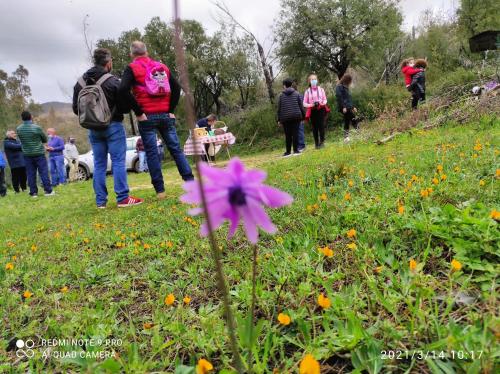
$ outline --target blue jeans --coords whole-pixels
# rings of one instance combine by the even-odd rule
[[[96,200],[97,206],[101,206],[106,205],[108,193],[106,185],[106,177],[108,157],[109,152],[112,164],[112,171],[114,182],[114,190],[116,194],[117,203],[129,197],[129,189],[127,181],[126,160],[126,134],[122,122],[113,122],[104,130],[89,130],[89,138],[92,148],[94,160],[94,164],[93,185],[96,196]]]
[[[38,194],[37,179],[37,171],[39,173],[45,193],[49,194],[52,192],[52,188],[50,180],[49,175],[47,160],[43,154],[38,156],[24,156],[27,176],[30,193],[31,196]]]
[[[299,126],[298,139],[298,149],[300,150],[305,148],[305,137],[304,126],[304,122],[302,121]]]
[[[168,113],[163,113],[159,114],[153,114],[147,115],[148,121],[139,122],[139,131],[145,148],[148,167],[151,177],[151,181],[157,193],[165,192],[164,182],[161,167],[161,160],[158,152],[157,139],[157,132],[159,133],[175,162],[182,179],[186,181],[194,179],[191,168],[180,146],[175,127],[175,118],[170,118]]]
[[[55,156],[50,156],[49,158],[51,178],[53,187],[57,186],[57,185],[66,183],[66,172],[64,164],[64,155],[57,155]]]
[[[147,168],[146,161],[146,155],[145,151],[140,151],[138,152],[139,162],[139,170],[140,172],[144,172],[148,170]]]

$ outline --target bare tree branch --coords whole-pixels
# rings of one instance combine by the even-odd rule
[[[90,61],[92,61],[92,57],[93,43],[89,38],[88,35],[88,31],[89,23],[87,22],[90,17],[88,14],[84,17],[83,22],[83,32],[84,40],[88,55]]]

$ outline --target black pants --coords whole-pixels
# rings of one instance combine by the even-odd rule
[[[5,169],[4,167],[0,167],[0,196],[6,196],[7,191],[5,179]]]
[[[297,121],[288,121],[283,123],[284,131],[285,131],[286,145],[286,153],[291,153],[292,146],[293,144],[293,151],[298,154],[298,140],[300,120],[295,120]]]
[[[344,123],[344,137],[348,137],[349,135],[349,130],[351,125],[356,129],[358,129],[358,123],[355,121],[352,120],[355,118],[355,114],[350,110],[349,110],[345,113],[343,113]]]
[[[325,122],[326,110],[323,108],[317,110],[313,108],[311,111],[311,115],[310,120],[313,132],[314,141],[316,146],[323,144],[325,140]]]
[[[423,93],[415,91],[415,92],[412,93],[412,109],[416,109],[418,107],[419,103],[421,103],[425,102],[426,97],[425,92]]]
[[[27,182],[26,168],[24,167],[17,167],[19,168],[15,168],[11,169],[11,174],[13,187],[15,191],[16,192],[20,192],[20,187],[22,191],[26,190],[27,186],[26,184]]]

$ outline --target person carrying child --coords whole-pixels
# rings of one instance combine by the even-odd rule
[[[427,62],[423,59],[419,59],[415,61],[415,68],[420,70],[412,76],[412,79],[409,90],[410,89],[412,93],[412,109],[417,109],[418,105],[424,103],[426,99],[426,87],[425,70],[427,67]]]
[[[413,58],[406,58],[408,59],[403,60],[401,66],[401,71],[404,77],[405,83],[405,85],[409,92],[412,92],[411,83],[412,85],[412,77],[423,70],[415,66],[415,59]],[[416,104],[414,107],[413,100],[413,92],[412,95],[412,109],[416,109]]]

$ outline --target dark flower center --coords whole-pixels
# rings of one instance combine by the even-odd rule
[[[246,198],[244,193],[241,187],[239,186],[229,187],[229,201],[231,205],[241,206],[246,204]]]

